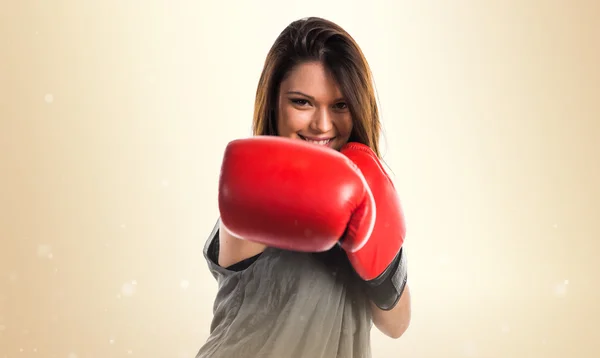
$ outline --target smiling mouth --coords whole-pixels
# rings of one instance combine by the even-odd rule
[[[300,135],[298,135],[301,139],[310,143],[311,143],[323,146],[327,146],[332,142],[335,137],[329,138],[313,138],[307,137]]]

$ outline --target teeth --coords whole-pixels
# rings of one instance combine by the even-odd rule
[[[331,139],[317,141],[306,139],[304,139],[308,142],[320,145],[324,145],[328,144],[331,140]]]

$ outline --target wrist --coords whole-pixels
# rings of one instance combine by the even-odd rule
[[[372,302],[379,308],[386,311],[393,309],[398,303],[404,291],[407,281],[407,263],[406,256],[404,252],[404,248],[401,248],[391,264],[375,279],[368,281],[363,281],[367,295]]]

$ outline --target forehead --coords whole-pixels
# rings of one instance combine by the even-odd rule
[[[284,94],[289,91],[298,91],[313,97],[324,100],[342,97],[342,93],[337,83],[334,78],[320,62],[307,62],[295,66],[287,75],[280,85],[281,93]]]

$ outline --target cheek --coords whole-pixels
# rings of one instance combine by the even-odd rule
[[[310,114],[306,111],[299,111],[289,106],[281,106],[278,110],[277,116],[278,134],[280,136],[293,138],[297,137],[297,132],[306,129],[310,122]]]
[[[353,123],[352,118],[350,114],[343,114],[339,119],[337,126],[339,133],[340,136],[346,140],[350,137],[353,127]]]

